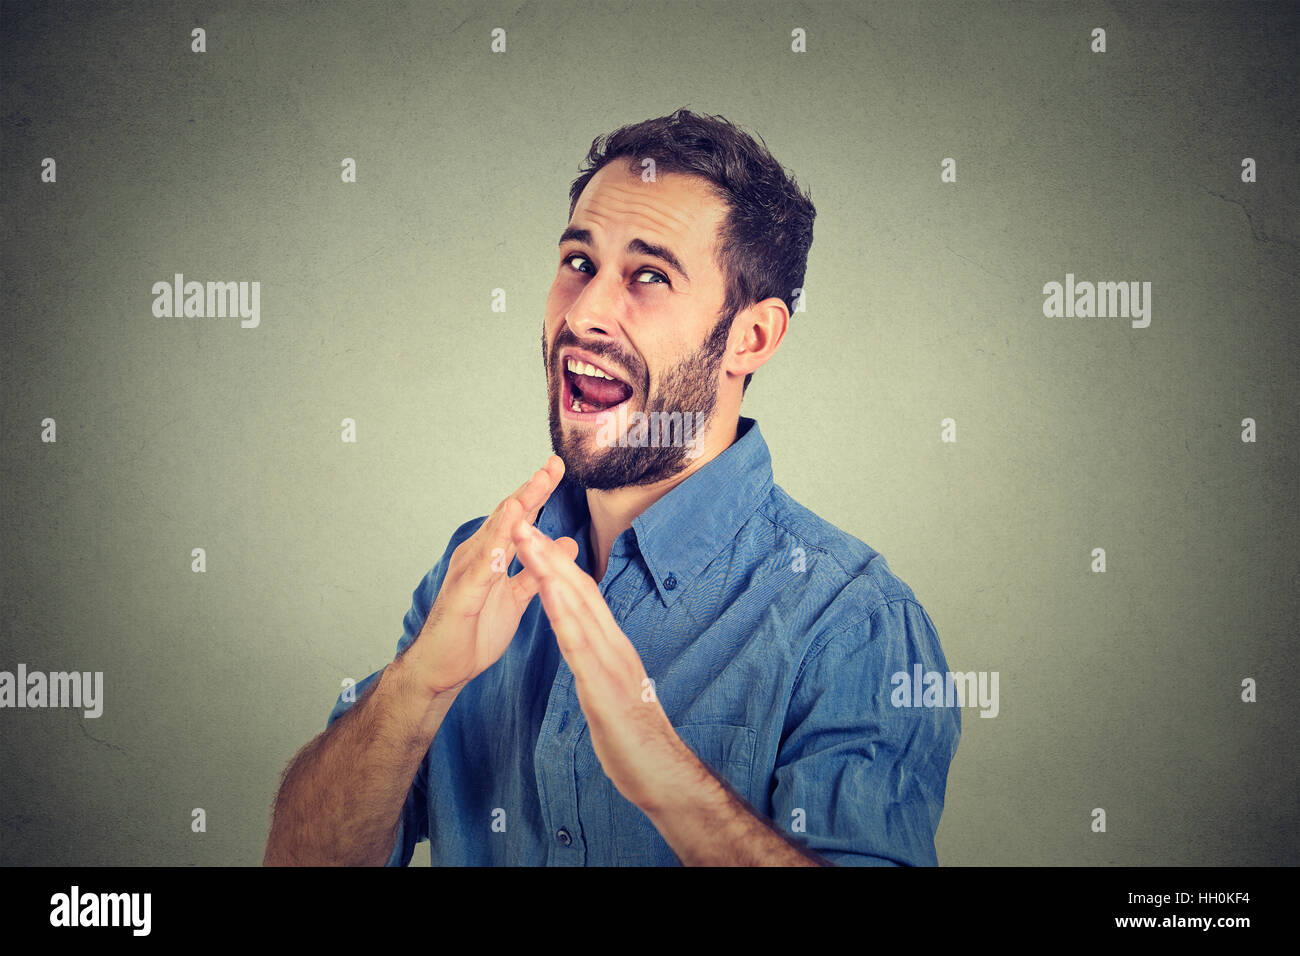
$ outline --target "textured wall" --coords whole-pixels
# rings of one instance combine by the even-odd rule
[[[3,364],[0,668],[103,672],[103,716],[66,709],[0,710],[0,864],[259,863],[278,775],[293,753],[321,728],[345,677],[360,679],[391,659],[412,591],[462,521],[487,512],[550,453],[538,337],[571,178],[595,135],[684,106],[749,126],[811,191],[818,213],[804,311],[744,401],[772,448],[776,480],[804,504],[884,553],[936,621],[951,668],[1000,674],[998,716],[967,710],[937,844],[943,864],[1296,864],[1295,633],[1297,602],[1297,9],[1293,4],[536,3],[88,4],[2,5]],[[260,321],[155,317],[152,286],[173,278],[260,282]],[[1149,320],[1044,316],[1044,286],[1074,280],[1151,282]],[[490,52],[492,28],[506,29],[506,53]],[[507,312],[491,311],[492,289],[507,290]],[[356,419],[357,442],[340,440],[342,419]],[[206,30],[206,53],[191,51],[192,28]],[[340,162],[356,159],[356,183],[342,182]],[[792,29],[806,30],[807,52],[792,52]],[[1258,681],[1257,702],[1242,701],[1244,678]],[[956,160],[956,182],[941,181],[943,159]]]

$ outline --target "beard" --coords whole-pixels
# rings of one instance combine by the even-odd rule
[[[581,345],[599,357],[610,353],[631,373],[639,364],[628,362],[621,352],[601,347],[599,343],[581,343],[566,325],[562,326],[552,349],[547,346],[543,329],[542,353],[548,382],[549,422],[552,451],[565,462],[565,475],[584,488],[603,490],[652,484],[679,474],[692,459],[691,450],[684,442],[665,443],[658,446],[613,445],[593,448],[592,430],[584,426],[573,426],[566,436],[559,407],[563,372],[552,367],[551,356],[567,345]],[[695,413],[695,442],[711,422],[718,395],[718,376],[734,316],[721,315],[701,347],[664,373],[655,394],[648,396],[643,410],[648,416],[680,413],[683,418]],[[641,377],[643,395],[649,391],[648,369]]]

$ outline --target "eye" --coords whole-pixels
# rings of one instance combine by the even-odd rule
[[[564,264],[571,264],[573,260],[577,259],[589,263],[590,260],[585,256],[579,253],[571,253],[562,260]],[[586,271],[580,268],[576,271]]]
[[[587,274],[594,274],[586,268],[571,265],[575,259],[590,266],[590,259],[583,254],[574,252],[563,257],[562,264],[568,265],[577,271]],[[639,284],[671,284],[665,275],[655,270],[646,268],[637,271],[636,276],[650,275],[659,281],[657,282],[649,282],[638,280]]]

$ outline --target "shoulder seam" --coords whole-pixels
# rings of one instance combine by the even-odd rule
[[[769,496],[769,500],[758,508],[757,512],[774,527],[797,539],[804,546],[825,556],[836,564],[840,571],[850,580],[858,575],[851,572],[845,567],[838,557],[826,549],[812,544],[800,534],[791,528],[776,521],[775,517],[767,513],[766,509],[771,500]],[[849,534],[836,526],[831,525],[842,533]],[[871,547],[862,542],[865,547]],[[823,521],[827,520],[816,516]]]
[[[909,603],[914,605],[924,614],[924,609],[914,597],[901,596],[899,597],[883,599],[873,606],[871,610],[847,623],[828,631],[812,645],[806,653],[794,681],[793,687],[797,687],[805,671],[825,649],[834,637],[860,625],[865,621],[869,621],[881,610],[895,603]]]

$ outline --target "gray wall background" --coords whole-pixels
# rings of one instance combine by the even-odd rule
[[[104,671],[104,716],[55,709],[0,710],[0,862],[7,864],[258,864],[280,771],[322,727],[345,676],[358,680],[390,661],[413,590],[461,521],[488,512],[550,453],[538,336],[572,177],[594,136],[684,106],[747,125],[811,191],[819,212],[807,280],[807,308],[745,399],[772,448],[777,481],[805,505],[882,551],[936,621],[951,669],[1000,672],[1000,715],[967,710],[937,845],[942,864],[1297,864],[1295,700],[1297,603],[1297,7],[1287,3],[534,3],[2,4],[3,365],[0,669]],[[262,323],[153,317],[151,286],[179,272],[194,280],[260,280]],[[1044,318],[1042,288],[1075,278],[1153,282],[1150,328],[1119,319]],[[958,183],[940,183],[942,158],[958,160]],[[342,158],[358,160],[358,183],[340,182]],[[356,418],[359,442],[340,442],[342,418]],[[1258,161],[1258,183],[1240,181],[1242,157]],[[1089,52],[1092,28],[1106,28],[1107,53]],[[507,53],[489,52],[492,28],[507,30]],[[43,157],[57,159],[57,183],[39,181]],[[1092,808],[1107,809],[1107,833],[1090,832]],[[191,572],[191,548],[207,549],[207,573]],[[1258,703],[1240,701],[1243,678],[1258,680]],[[1092,548],[1106,548],[1107,573],[1090,572]],[[793,28],[807,30],[808,53],[790,52]],[[206,29],[207,53],[189,51],[193,27]],[[43,418],[57,419],[57,443],[40,441]],[[957,443],[939,441],[945,417],[957,420]],[[1240,441],[1244,417],[1258,422],[1258,442]],[[507,313],[490,311],[495,287],[507,289]],[[190,831],[194,807],[206,809],[207,832]]]

